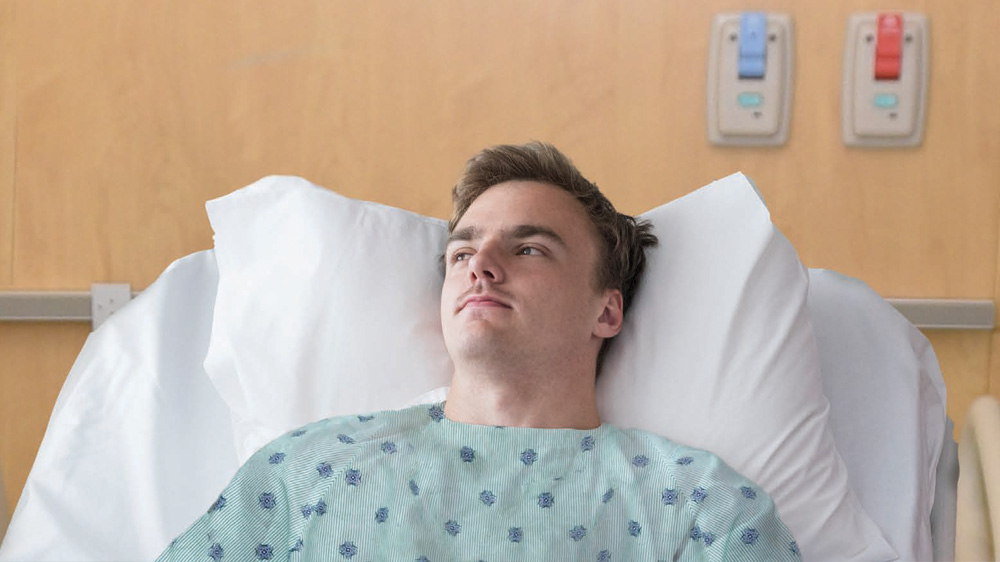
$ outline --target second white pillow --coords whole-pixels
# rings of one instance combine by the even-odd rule
[[[847,480],[847,470],[836,448],[828,423],[829,403],[823,394],[819,359],[807,306],[808,276],[793,247],[772,223],[765,205],[743,174],[734,174],[641,216],[652,223],[661,245],[649,253],[648,267],[621,334],[613,342],[598,382],[598,400],[603,420],[620,426],[642,428],[682,443],[713,451],[732,467],[761,485],[773,498],[783,519],[796,538],[805,560],[892,560],[897,556],[861,506]]]

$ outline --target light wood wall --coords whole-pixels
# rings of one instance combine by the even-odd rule
[[[996,298],[1000,291],[997,263],[1000,222],[1000,117],[993,98],[1000,87],[1000,5],[988,0],[703,1],[673,0],[342,1],[60,0],[0,0],[0,289],[86,289],[92,282],[119,281],[143,289],[175,258],[213,245],[203,203],[270,173],[297,174],[343,193],[445,218],[451,209],[448,192],[465,159],[486,145],[540,139],[556,143],[626,212],[641,212],[740,169],[756,180],[777,222],[808,266],[830,268],[864,280],[886,297]],[[842,46],[848,13],[886,9],[924,11],[931,21],[931,78],[925,143],[915,150],[849,150],[840,141],[839,116]],[[752,8],[791,13],[796,27],[795,102],[789,142],[780,148],[717,148],[706,142],[704,109],[707,45],[711,14]],[[0,325],[0,464],[10,505],[15,505],[62,381],[88,333],[84,325]],[[1000,359],[990,353],[999,342],[992,333],[930,333],[949,384],[951,416],[959,421],[973,395],[1000,391]]]

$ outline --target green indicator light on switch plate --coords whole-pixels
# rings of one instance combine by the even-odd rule
[[[888,109],[896,108],[898,104],[898,96],[895,94],[885,93],[876,94],[874,101],[876,107]]]
[[[759,107],[762,103],[762,95],[757,92],[743,92],[738,95],[738,102],[741,107],[746,108],[750,108]]]

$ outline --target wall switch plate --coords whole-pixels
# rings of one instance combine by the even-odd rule
[[[92,331],[96,330],[105,320],[128,303],[132,298],[130,284],[108,283],[92,284],[91,291],[91,309]]]
[[[929,28],[926,16],[914,13],[889,12],[854,14],[849,17],[845,45],[841,101],[842,133],[843,142],[849,146],[874,147],[893,147],[916,146],[922,143],[926,110],[927,84],[929,61]]]
[[[754,146],[781,145],[787,141],[792,93],[793,45],[793,29],[791,17],[787,15],[761,12],[718,14],[713,19],[711,32],[707,86],[707,122],[708,138],[713,144]]]

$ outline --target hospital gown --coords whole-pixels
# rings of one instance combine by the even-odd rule
[[[799,560],[798,546],[778,516],[769,496],[712,455],[642,431],[624,430],[605,424],[590,430],[519,428],[463,424],[445,418],[441,403],[367,415],[340,417],[317,422],[280,437],[253,455],[202,517],[171,544],[158,560],[199,560],[226,561],[289,560],[419,561],[423,562],[544,560],[591,561],[726,560]]]

